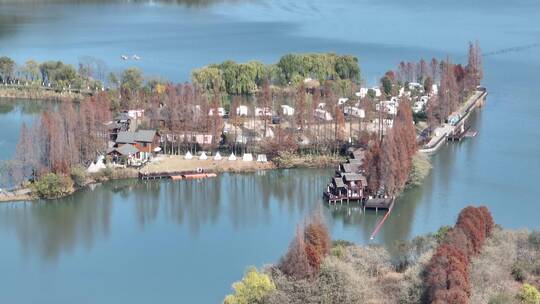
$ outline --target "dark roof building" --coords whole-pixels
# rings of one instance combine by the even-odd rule
[[[333,179],[333,183],[336,188],[345,188],[345,185],[342,179],[338,177],[334,177]]]
[[[123,131],[119,132],[117,137],[116,142],[122,144],[132,144],[138,142],[145,142],[149,143],[153,142],[155,137],[157,133],[155,130],[140,130],[136,132],[127,131]]]
[[[157,133],[156,130],[140,130],[136,132],[135,133],[135,141],[138,142],[149,142],[147,143],[153,142],[155,137]]]
[[[107,154],[112,154],[124,156],[128,156],[128,157],[136,154],[140,152],[134,145],[130,144],[125,144],[117,148],[112,148],[108,149]]]

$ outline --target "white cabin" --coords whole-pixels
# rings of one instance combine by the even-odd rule
[[[346,103],[349,99],[350,98],[339,98],[338,101],[338,105],[342,105]]]
[[[220,117],[224,117],[226,112],[225,113],[225,109],[222,107],[218,107],[217,110],[217,115]],[[209,111],[208,115],[211,116],[215,115],[214,114],[214,110],[216,109],[212,108]]]
[[[353,107],[347,106],[348,107],[344,107],[344,113],[347,115],[359,118],[365,118],[365,111],[362,109],[357,107]]]
[[[255,110],[255,116],[257,117],[264,116],[271,117],[272,115],[272,110],[268,107],[256,107]]]
[[[314,115],[315,117],[320,119],[324,121],[332,121],[332,115],[327,111],[319,108],[314,111]]]
[[[369,88],[360,88],[360,90],[359,91],[355,93],[355,96],[362,98],[363,98],[367,95],[368,89]]]
[[[236,114],[239,116],[247,116],[248,114],[248,107],[244,105],[239,105],[241,106],[238,106],[236,110]]]
[[[288,105],[281,105],[281,107],[283,115],[288,116],[292,116],[294,115],[295,109],[292,107]]]

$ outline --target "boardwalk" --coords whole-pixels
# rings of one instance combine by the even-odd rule
[[[477,107],[483,104],[487,95],[487,91],[484,89],[478,89],[475,93],[466,103],[464,103],[458,112],[460,115],[460,119],[453,125],[446,123],[436,128],[433,132],[434,135],[428,143],[421,149],[419,151],[423,153],[430,154],[435,153],[440,147],[449,137],[450,135],[454,134],[462,133],[457,129],[462,127],[472,111]]]

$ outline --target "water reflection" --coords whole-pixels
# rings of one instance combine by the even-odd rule
[[[170,224],[178,225],[192,239],[200,238],[202,231],[225,229],[232,234],[262,228],[274,229],[285,219],[298,222],[323,205],[320,193],[329,178],[330,170],[307,170],[294,169],[242,174],[224,174],[212,179],[184,181],[160,181],[142,182],[135,180],[116,181],[92,187],[71,197],[49,202],[27,203],[13,203],[0,205],[0,230],[14,231],[25,257],[36,255],[46,261],[56,261],[64,254],[69,254],[79,247],[91,250],[96,242],[108,240],[110,234],[124,234],[126,229],[144,230]],[[324,210],[335,235],[365,243],[369,241],[369,235],[384,213],[363,212],[357,204],[329,206],[324,204]],[[398,238],[407,238],[414,212],[414,205],[399,209],[388,223],[389,227],[381,230],[379,242],[389,243]],[[407,193],[407,204],[414,203],[421,191]],[[352,238],[341,233],[351,228],[355,232]]]
[[[27,257],[37,255],[47,261],[56,262],[61,254],[69,253],[80,247],[90,249],[99,238],[108,236],[110,232],[112,207],[111,192],[107,191],[87,191],[62,200],[31,203],[12,203],[0,206],[0,227],[4,230],[13,230],[20,243],[22,255]]]

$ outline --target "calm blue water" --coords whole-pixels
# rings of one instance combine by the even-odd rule
[[[71,303],[164,302],[219,303],[248,265],[260,266],[277,261],[286,248],[298,222],[312,211],[322,207],[334,237],[366,244],[380,214],[360,214],[356,208],[327,208],[320,201],[320,190],[327,181],[329,170],[290,170],[244,175],[227,175],[200,183],[163,183],[116,182],[52,203],[0,205],[0,268],[5,275],[0,276],[0,303]],[[177,81],[188,80],[191,68],[226,59],[274,61],[286,52],[329,51],[358,55],[364,78],[369,85],[402,60],[450,56],[455,61],[465,61],[466,41],[478,39],[486,52],[540,42],[540,26],[536,21],[540,4],[534,1],[518,1],[511,4],[501,1],[385,1],[278,1],[220,2],[216,5],[198,8],[175,5],[147,4],[90,4],[0,5],[0,20],[13,16],[8,23],[0,21],[0,52],[22,61],[31,58],[42,60],[54,58],[76,63],[82,55],[103,58],[113,72],[135,64],[149,73]],[[434,170],[422,187],[406,192],[374,242],[391,246],[395,241],[436,230],[440,225],[453,223],[460,209],[469,204],[487,204],[499,224],[509,228],[538,228],[540,164],[540,132],[537,123],[540,112],[540,90],[536,80],[540,65],[540,48],[530,48],[523,51],[484,57],[485,84],[490,93],[486,107],[473,117],[473,128],[479,132],[476,138],[447,146],[433,158]],[[20,103],[11,110],[0,112],[0,159],[13,155],[18,125],[33,116],[23,112]],[[143,58],[138,62],[122,62],[120,54],[137,54]]]

